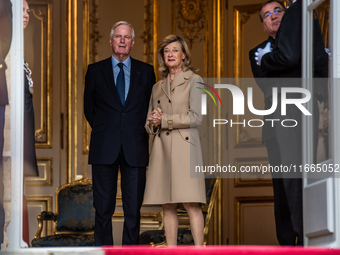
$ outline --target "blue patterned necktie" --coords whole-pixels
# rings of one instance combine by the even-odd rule
[[[117,77],[117,83],[116,85],[120,100],[124,106],[125,100],[125,79],[123,67],[125,65],[122,63],[118,63],[118,67],[120,68],[120,71]]]

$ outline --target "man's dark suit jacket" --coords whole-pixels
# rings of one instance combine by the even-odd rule
[[[249,56],[253,73],[257,83],[263,92],[266,99],[272,97],[272,87],[278,87],[280,92],[280,87],[301,87],[301,79],[284,79],[287,78],[301,78],[302,74],[302,64],[301,60],[302,52],[302,1],[298,0],[287,9],[281,21],[280,27],[277,33],[275,40],[270,37],[249,52]],[[318,20],[314,18],[314,36],[313,40],[314,62],[314,78],[324,78],[328,76],[328,56],[324,49],[325,47],[322,37],[320,26]],[[314,95],[320,100],[327,100],[327,80],[314,80]],[[268,41],[272,43],[273,52],[264,55],[261,62],[261,66],[258,66],[254,58],[258,48],[264,48]],[[263,141],[273,137],[272,130],[265,125],[263,129]],[[271,106],[270,102],[266,101],[266,110]],[[281,79],[264,79],[266,78],[283,78]],[[315,122],[319,119],[315,117]]]
[[[268,72],[264,71],[261,67],[257,65],[255,58],[255,52],[257,52],[258,48],[264,48],[269,41],[273,46],[274,42],[274,38],[270,37],[267,37],[269,38],[249,51],[249,57],[251,65],[252,72],[257,84],[264,94],[265,104],[265,109],[269,109],[271,106],[271,102],[267,100],[266,99],[266,98],[270,98],[272,94],[272,86],[273,88],[272,80],[270,77],[268,80],[269,75]],[[262,129],[262,141],[264,142],[269,139],[275,138],[275,134],[273,128],[271,128],[269,123],[265,122],[264,126]],[[264,115],[264,119],[269,118],[271,117],[265,116]]]
[[[126,161],[129,165],[135,167],[147,167],[149,158],[148,151],[148,141],[149,137],[144,128],[152,87],[155,83],[155,74],[152,66],[132,58],[131,59],[130,88],[124,106],[122,105],[114,82],[114,78],[111,57],[102,61],[89,65],[85,80],[84,103],[84,113],[92,129],[90,145],[89,160],[89,164],[100,164],[109,165],[114,163],[122,147]]]
[[[261,66],[257,65],[255,58],[255,52],[257,52],[258,48],[264,48],[269,41],[273,46],[275,39],[271,37],[268,37],[268,39],[258,45],[251,50],[249,52],[249,58],[253,75],[258,85],[264,94],[265,98],[271,96],[272,92],[272,86],[265,82],[265,78],[269,78],[269,73],[261,68]]]
[[[7,67],[4,60],[5,60],[6,56],[9,51],[11,43],[12,37],[12,5],[10,0],[1,0],[0,3],[0,105],[4,105],[8,104],[7,84],[6,81],[5,71]]]

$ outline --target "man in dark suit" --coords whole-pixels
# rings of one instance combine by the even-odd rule
[[[134,44],[135,33],[133,28],[128,22],[120,21],[113,25],[110,36],[110,45],[112,49],[112,56],[102,61],[89,65],[85,80],[84,103],[84,112],[88,122],[92,128],[89,157],[89,164],[92,164],[92,170],[94,205],[96,211],[95,220],[95,245],[113,245],[111,218],[115,210],[118,171],[120,167],[122,197],[124,214],[123,245],[139,244],[140,214],[145,186],[146,170],[149,156],[148,151],[148,135],[144,129],[150,96],[155,80],[155,74],[152,66],[129,57],[130,51]]]
[[[5,108],[8,103],[8,99],[7,86],[5,72],[7,67],[5,61],[6,56],[8,53],[10,48],[12,37],[12,5],[10,0],[1,0],[0,3],[0,250],[1,248],[1,244],[3,241],[3,232],[5,217],[3,205],[3,193],[4,189],[3,184],[3,156],[4,136],[5,114]]]
[[[301,76],[302,72],[301,68],[302,24],[302,0],[297,0],[286,10],[282,18],[281,23],[276,35],[261,44],[257,47],[250,51],[250,59],[254,76],[265,95],[265,108],[268,109],[272,106],[272,88],[276,86],[279,90],[279,100],[281,87],[301,87]],[[275,173],[273,175],[274,205],[277,237],[280,245],[303,245],[303,225],[302,202],[302,182],[301,175],[296,173]],[[276,125],[272,127],[267,122],[263,129],[263,140],[266,145],[270,164],[274,166],[299,166],[302,162],[301,116],[301,111],[294,105],[287,105],[287,115],[281,116],[281,105],[279,101],[277,110],[272,114],[265,118],[282,120],[285,119],[294,119],[299,124],[292,128],[286,128],[281,125]],[[320,30],[315,22],[314,31],[314,56],[315,76],[319,75],[323,77],[327,76],[327,64],[328,58],[325,52]],[[260,17],[262,16],[263,22],[269,22],[275,14],[275,8],[279,8],[283,5],[274,1],[267,1],[260,10]],[[289,94],[290,98],[300,98],[299,94]],[[281,78],[298,78],[296,79],[279,79]],[[317,117],[314,121],[318,122]]]

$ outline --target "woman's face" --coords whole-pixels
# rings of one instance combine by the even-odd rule
[[[29,6],[26,0],[23,0],[23,25],[24,29],[26,28],[29,22],[29,17],[30,11]]]
[[[181,48],[180,44],[177,42],[173,42],[169,44],[164,48],[164,58],[165,64],[169,69],[176,68],[182,68],[182,63],[186,56],[185,55]]]

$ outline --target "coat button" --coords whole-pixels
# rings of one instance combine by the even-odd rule
[[[189,140],[189,137],[184,138],[187,140]]]
[[[169,98],[169,103],[171,103],[171,100]]]
[[[158,137],[160,137],[160,133],[158,133]]]
[[[160,100],[158,100],[158,104],[160,104]]]
[[[124,113],[124,112],[120,114],[122,115],[126,114]]]
[[[166,132],[167,137],[169,134],[169,132]]]

